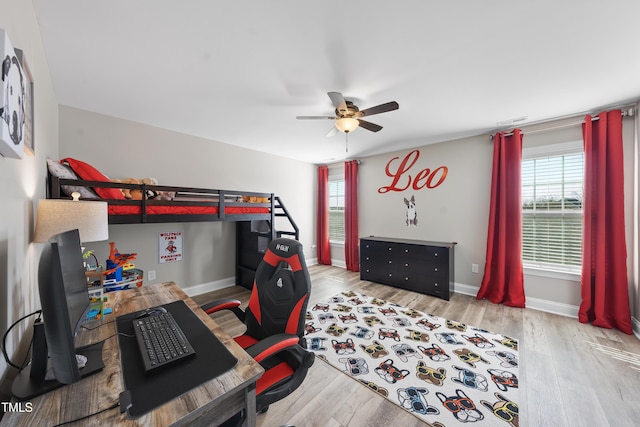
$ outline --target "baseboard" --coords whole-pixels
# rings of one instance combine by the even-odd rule
[[[346,269],[346,262],[342,260],[338,260],[332,259],[331,262],[332,264],[330,265],[341,268]]]
[[[182,288],[188,296],[193,297],[191,296],[199,295],[205,293],[222,289],[236,285],[236,277],[230,277],[223,279],[219,280],[202,284],[190,286],[191,287]],[[315,258],[307,261],[307,266],[313,265],[317,264],[317,258]],[[346,266],[342,267],[346,269]]]
[[[181,289],[190,297],[213,291],[219,290],[236,285],[236,281],[235,277],[231,277],[215,281],[183,288]]]
[[[570,305],[537,298],[527,297],[526,308],[539,310],[569,317],[577,318],[578,308],[580,307]],[[234,286],[236,283],[235,277],[231,277],[216,281],[188,287],[183,289],[188,296],[193,296]],[[455,283],[455,292],[476,297],[479,288],[477,287],[460,283]],[[336,260],[332,260],[332,265],[336,267],[346,268],[344,261]],[[640,324],[634,318],[634,331],[640,331]]]
[[[632,318],[632,326],[634,334],[636,337],[636,338],[640,340],[640,320],[633,317]]]
[[[577,318],[579,307],[577,306],[531,297],[526,297],[526,308],[547,312],[568,317]],[[476,297],[479,289],[478,287],[459,283],[455,283],[455,292]]]
[[[465,295],[476,296],[479,289],[478,287],[464,284],[456,282],[454,292],[463,294]]]
[[[567,304],[536,298],[530,297],[526,297],[526,308],[528,308],[551,313],[568,317],[578,318],[578,313],[579,307],[574,305]]]
[[[526,297],[526,308],[547,312],[568,317],[577,318],[579,307],[572,305],[536,298]],[[220,280],[203,284],[191,286],[183,289],[187,295],[191,297],[197,295],[226,288],[236,284],[235,277],[231,277]],[[459,283],[455,283],[455,292],[476,297],[479,288],[475,286]],[[634,335],[640,340],[640,320],[632,317],[632,322]],[[342,261],[332,260],[333,265],[337,267],[346,268],[346,264]],[[317,264],[317,257],[308,261],[306,265],[313,265]]]

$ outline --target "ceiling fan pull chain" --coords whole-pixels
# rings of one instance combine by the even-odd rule
[[[346,136],[345,152],[349,153],[348,152],[348,142],[349,136],[348,138],[349,133],[347,131]]]

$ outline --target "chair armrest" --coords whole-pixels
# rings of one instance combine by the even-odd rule
[[[270,336],[245,349],[250,356],[259,363],[271,356],[282,351],[289,351],[294,353],[293,355],[303,361],[305,353],[310,353],[299,345],[300,338],[294,334],[283,334],[285,333]]]
[[[224,310],[231,310],[235,314],[237,318],[243,322],[245,321],[245,312],[238,307],[242,304],[239,300],[235,299],[220,299],[201,305],[202,310],[209,314]]]

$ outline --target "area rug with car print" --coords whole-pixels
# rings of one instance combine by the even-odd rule
[[[519,426],[518,390],[518,340],[507,336],[422,312],[348,290],[333,297],[329,301],[310,306],[307,313],[305,337],[307,345],[318,357],[362,384],[363,392],[376,392],[423,420],[435,426],[448,427],[471,423],[475,426]]]

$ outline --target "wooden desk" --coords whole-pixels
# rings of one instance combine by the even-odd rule
[[[182,299],[210,329],[239,361],[234,368],[139,418],[131,420],[116,407],[72,425],[111,426],[166,426],[170,425],[209,426],[217,425],[243,408],[247,409],[248,419],[246,425],[254,427],[256,420],[255,382],[265,371],[190,298],[173,282],[109,293],[109,300],[105,306],[113,308],[113,313],[95,323],[114,321],[117,316]],[[116,333],[115,321],[90,331],[82,329],[78,334],[77,347],[107,339],[102,350],[105,367],[101,372],[31,400],[34,409],[29,413],[6,413],[0,422],[1,426],[20,426],[53,425],[98,412],[118,402],[119,394],[125,389],[121,368],[117,336],[110,337]]]

